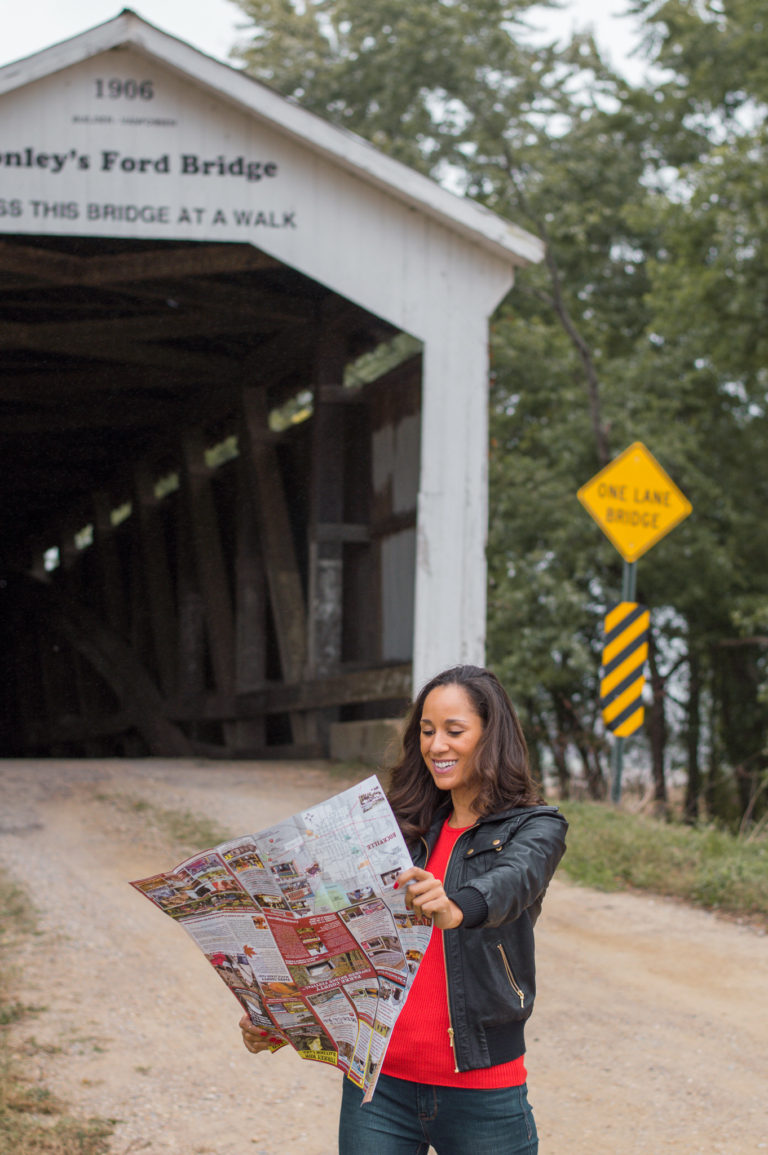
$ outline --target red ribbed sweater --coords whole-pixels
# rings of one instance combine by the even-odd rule
[[[450,1024],[447,999],[447,983],[443,950],[443,932],[434,927],[428,946],[418,970],[404,1007],[396,1022],[382,1068],[383,1073],[401,1079],[427,1084],[482,1089],[523,1085],[527,1078],[523,1055],[505,1064],[457,1073],[448,1030]],[[452,829],[446,821],[426,866],[437,879],[444,879],[450,854],[463,829]]]

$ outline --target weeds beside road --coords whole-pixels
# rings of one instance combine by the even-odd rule
[[[629,812],[608,804],[568,801],[561,806],[570,824],[567,853],[560,868],[574,882],[606,891],[633,888],[671,897],[728,915],[768,923],[768,835],[752,840],[710,827],[700,828],[662,821]],[[96,796],[113,804],[127,816],[132,814],[165,835],[170,843],[191,853],[207,848],[237,834],[187,811],[163,809],[126,793]],[[369,770],[359,767],[359,777],[367,776]]]
[[[764,835],[750,839],[710,827],[700,828],[665,822],[624,811],[605,804],[585,802],[564,802],[561,807],[570,824],[568,847],[561,869],[574,882],[606,891],[632,888],[670,897],[726,915],[768,925],[768,837]]]
[[[26,1077],[24,1069],[33,1041],[15,1047],[11,1042],[10,1027],[32,1017],[44,1009],[25,1005],[17,997],[18,980],[13,963],[13,954],[22,937],[36,934],[36,922],[28,897],[21,888],[0,871],[0,909],[3,913],[0,925],[0,1155],[105,1155],[109,1151],[108,1140],[113,1131],[114,1121],[94,1118],[77,1118],[70,1114],[66,1105],[44,1087]]]

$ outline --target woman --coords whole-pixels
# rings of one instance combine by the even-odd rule
[[[565,849],[566,822],[556,808],[544,806],[530,774],[524,737],[512,704],[495,675],[475,666],[458,666],[436,676],[421,690],[406,723],[401,757],[392,772],[389,799],[416,864],[398,876],[397,886],[407,888],[406,905],[432,918],[435,931],[393,1032],[372,1101],[362,1106],[362,1092],[345,1079],[338,1140],[340,1155],[426,1155],[431,1144],[439,1155],[466,1155],[488,1151],[498,1155],[535,1155],[539,1145],[526,1091],[524,1025],[532,1010],[535,992],[533,928],[548,884]],[[245,1019],[240,1022],[249,1051],[269,1045]]]

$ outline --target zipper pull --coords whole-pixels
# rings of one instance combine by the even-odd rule
[[[454,1038],[454,1029],[451,1025],[446,1029],[448,1030],[449,1040],[450,1046],[454,1056],[454,1073],[459,1073],[459,1069],[457,1063],[455,1051]]]

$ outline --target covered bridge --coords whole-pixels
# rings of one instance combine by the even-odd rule
[[[327,753],[331,729],[399,713],[415,685],[446,664],[484,658],[488,317],[512,285],[515,267],[541,258],[540,242],[524,231],[429,181],[244,75],[162,32],[128,10],[103,25],[0,70],[0,436],[4,482],[0,496],[0,640],[4,661],[0,708],[0,755],[216,754]]]

